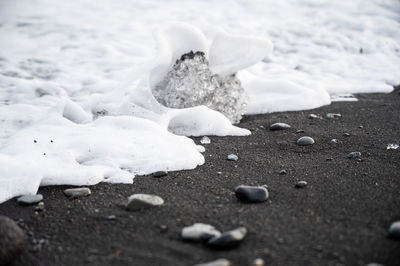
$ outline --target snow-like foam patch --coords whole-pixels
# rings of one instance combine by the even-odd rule
[[[204,52],[210,63],[210,70],[222,76],[236,73],[250,99],[247,114],[309,109],[328,104],[332,101],[356,99],[345,95],[364,92],[390,92],[393,85],[400,84],[400,2],[392,0],[348,1],[308,0],[256,1],[162,1],[158,0],[138,1],[83,0],[77,1],[16,0],[0,2],[0,202],[21,194],[35,193],[40,185],[68,184],[89,185],[104,181],[131,183],[135,174],[145,174],[160,170],[192,169],[205,162],[201,152],[205,149],[183,135],[249,135],[249,131],[232,125],[225,116],[204,106],[198,106],[180,110],[163,107],[154,99],[150,88],[159,83],[178,58],[191,50]]]

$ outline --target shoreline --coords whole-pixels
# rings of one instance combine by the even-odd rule
[[[28,238],[26,249],[14,265],[192,265],[222,258],[229,259],[235,265],[251,265],[256,258],[262,258],[267,265],[364,265],[373,261],[387,266],[400,264],[400,241],[387,238],[387,230],[392,222],[400,219],[400,180],[399,176],[400,150],[387,150],[386,145],[390,143],[400,143],[400,86],[388,94],[357,94],[358,102],[336,102],[313,110],[245,116],[238,126],[252,130],[252,135],[244,137],[220,137],[210,136],[211,144],[204,144],[206,163],[193,170],[171,172],[165,177],[155,178],[150,175],[135,177],[133,185],[101,183],[91,187],[92,196],[70,200],[63,195],[63,190],[72,186],[41,187],[38,192],[44,195],[45,209],[36,215],[33,206],[19,206],[14,198],[0,205],[0,213],[20,222]],[[249,233],[241,245],[235,249],[226,251],[214,251],[200,244],[182,241],[179,236],[181,228],[197,222],[211,224],[224,232],[244,225]],[[159,195],[166,201],[163,207],[136,212],[129,212],[120,207],[132,193],[146,193]],[[270,197],[266,203],[254,204],[243,204],[236,199],[233,189],[240,184],[249,185],[267,185]],[[302,136],[312,136],[317,143],[306,147],[297,146],[295,141]],[[276,122],[283,122],[292,125],[290,129],[279,131],[269,131],[269,125]],[[346,158],[347,154],[354,151],[362,152],[361,161]],[[306,180],[309,185],[303,189],[294,188],[295,181]],[[230,153],[238,154],[239,160],[235,162],[225,160]],[[341,117],[332,119],[326,118],[326,113],[341,113]],[[322,119],[309,119],[310,114],[321,115]],[[195,142],[199,144],[200,137],[194,137]],[[106,219],[115,214],[116,220]],[[330,139],[337,139],[339,143],[332,143]],[[280,174],[280,170],[286,170],[286,174]]]

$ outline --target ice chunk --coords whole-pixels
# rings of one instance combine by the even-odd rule
[[[210,138],[206,136],[203,136],[203,137],[200,141],[201,144],[210,144],[211,142]]]
[[[246,109],[248,98],[243,89],[240,81],[234,74],[223,77],[210,71],[209,64],[204,53],[200,51],[195,52],[191,51],[182,55],[167,74],[163,81],[153,88],[154,97],[161,103],[166,106],[172,108],[184,108],[204,105],[212,109],[223,113],[233,123],[238,123]]]

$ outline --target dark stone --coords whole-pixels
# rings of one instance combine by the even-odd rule
[[[269,195],[268,191],[265,187],[257,186],[251,186],[241,185],[235,188],[235,194],[238,199],[244,202],[253,203],[263,202],[267,200]]]
[[[396,239],[400,239],[400,221],[397,221],[392,223],[389,229],[389,236],[392,238]]]
[[[295,185],[296,188],[303,188],[307,186],[307,182],[305,181],[298,181]]]
[[[10,263],[14,260],[20,255],[24,248],[25,242],[25,237],[24,233],[20,227],[11,219],[5,216],[0,215],[0,265],[6,265]]]
[[[270,130],[274,131],[277,130],[282,130],[286,129],[291,128],[291,126],[285,123],[275,123],[270,126]]]
[[[158,171],[152,174],[153,176],[154,177],[158,178],[163,177],[168,175],[168,172],[166,171]]]
[[[315,142],[313,138],[306,136],[304,136],[300,138],[297,141],[297,145],[304,146],[306,146],[314,144]]]
[[[247,229],[243,227],[241,227],[230,231],[226,232],[221,235],[221,236],[211,238],[207,243],[208,246],[212,248],[219,249],[228,249],[233,248],[239,245],[242,241],[246,235],[247,231]]]
[[[347,155],[348,156],[346,157],[351,159],[361,157],[361,153],[359,152],[351,152]]]

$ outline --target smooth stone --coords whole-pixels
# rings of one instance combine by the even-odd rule
[[[154,175],[152,176],[158,178],[163,177],[168,175],[168,172],[166,171],[159,171],[155,172],[151,175]]]
[[[229,260],[225,259],[220,259],[210,262],[198,264],[194,265],[196,266],[231,266],[232,264]]]
[[[369,263],[364,266],[385,266],[382,264],[378,264],[380,263],[371,262],[373,263]]]
[[[351,135],[348,133],[344,133],[343,136],[348,137]]]
[[[331,142],[334,143],[338,143],[338,140],[336,139],[331,139]]]
[[[311,145],[315,143],[314,139],[310,137],[306,136],[304,136],[300,138],[297,141],[297,145],[304,146]]]
[[[231,154],[227,156],[227,160],[233,161],[237,161],[238,160],[238,156],[234,154]]]
[[[210,144],[211,142],[210,138],[206,136],[203,136],[201,140],[200,141],[201,144]]]
[[[307,186],[307,182],[305,181],[298,181],[295,185],[296,188],[303,188]]]
[[[287,171],[286,170],[282,170],[278,173],[281,175],[287,174]]]
[[[389,236],[393,238],[400,239],[400,221],[397,221],[392,223],[389,229]]]
[[[331,119],[338,118],[342,116],[340,113],[328,113],[327,112],[326,117]]]
[[[216,230],[214,226],[206,224],[200,223],[196,223],[191,226],[185,227],[184,227],[181,232],[181,237],[186,240],[198,241],[203,240],[207,240],[213,237],[217,237],[221,235],[221,233],[217,230]]]
[[[291,128],[291,126],[285,123],[275,123],[270,126],[270,130],[274,130],[272,131],[278,130],[282,130],[286,129]]]
[[[254,186],[240,185],[235,188],[235,194],[238,199],[244,202],[253,203],[263,202],[267,200],[269,196],[268,190],[264,187],[260,186]]]
[[[17,199],[17,202],[22,205],[28,205],[35,204],[43,200],[43,196],[41,194],[37,194],[35,195],[26,195],[22,196]]]
[[[24,248],[25,244],[25,235],[22,229],[11,219],[5,216],[0,215],[0,265],[7,265],[16,259],[20,255]]]
[[[133,194],[128,198],[128,202],[126,206],[126,209],[132,211],[158,206],[160,206],[164,204],[164,200],[160,197],[155,195],[143,194]]]
[[[247,233],[247,229],[243,227],[239,227],[239,228],[223,233],[222,235],[218,237],[214,237],[210,239],[209,240],[207,244],[209,247],[217,249],[227,249],[232,248],[238,246],[245,237]]]
[[[90,189],[85,187],[80,187],[82,188],[76,188],[68,189],[64,190],[64,194],[67,196],[72,197],[82,197],[89,196],[91,194],[91,190]]]
[[[350,152],[347,156],[347,158],[351,158],[349,159],[361,157],[361,153],[359,152]]]
[[[265,265],[265,261],[261,258],[256,258],[253,262],[253,266],[263,266]]]
[[[314,114],[310,114],[308,117],[312,119],[322,119],[322,117],[318,115]]]

